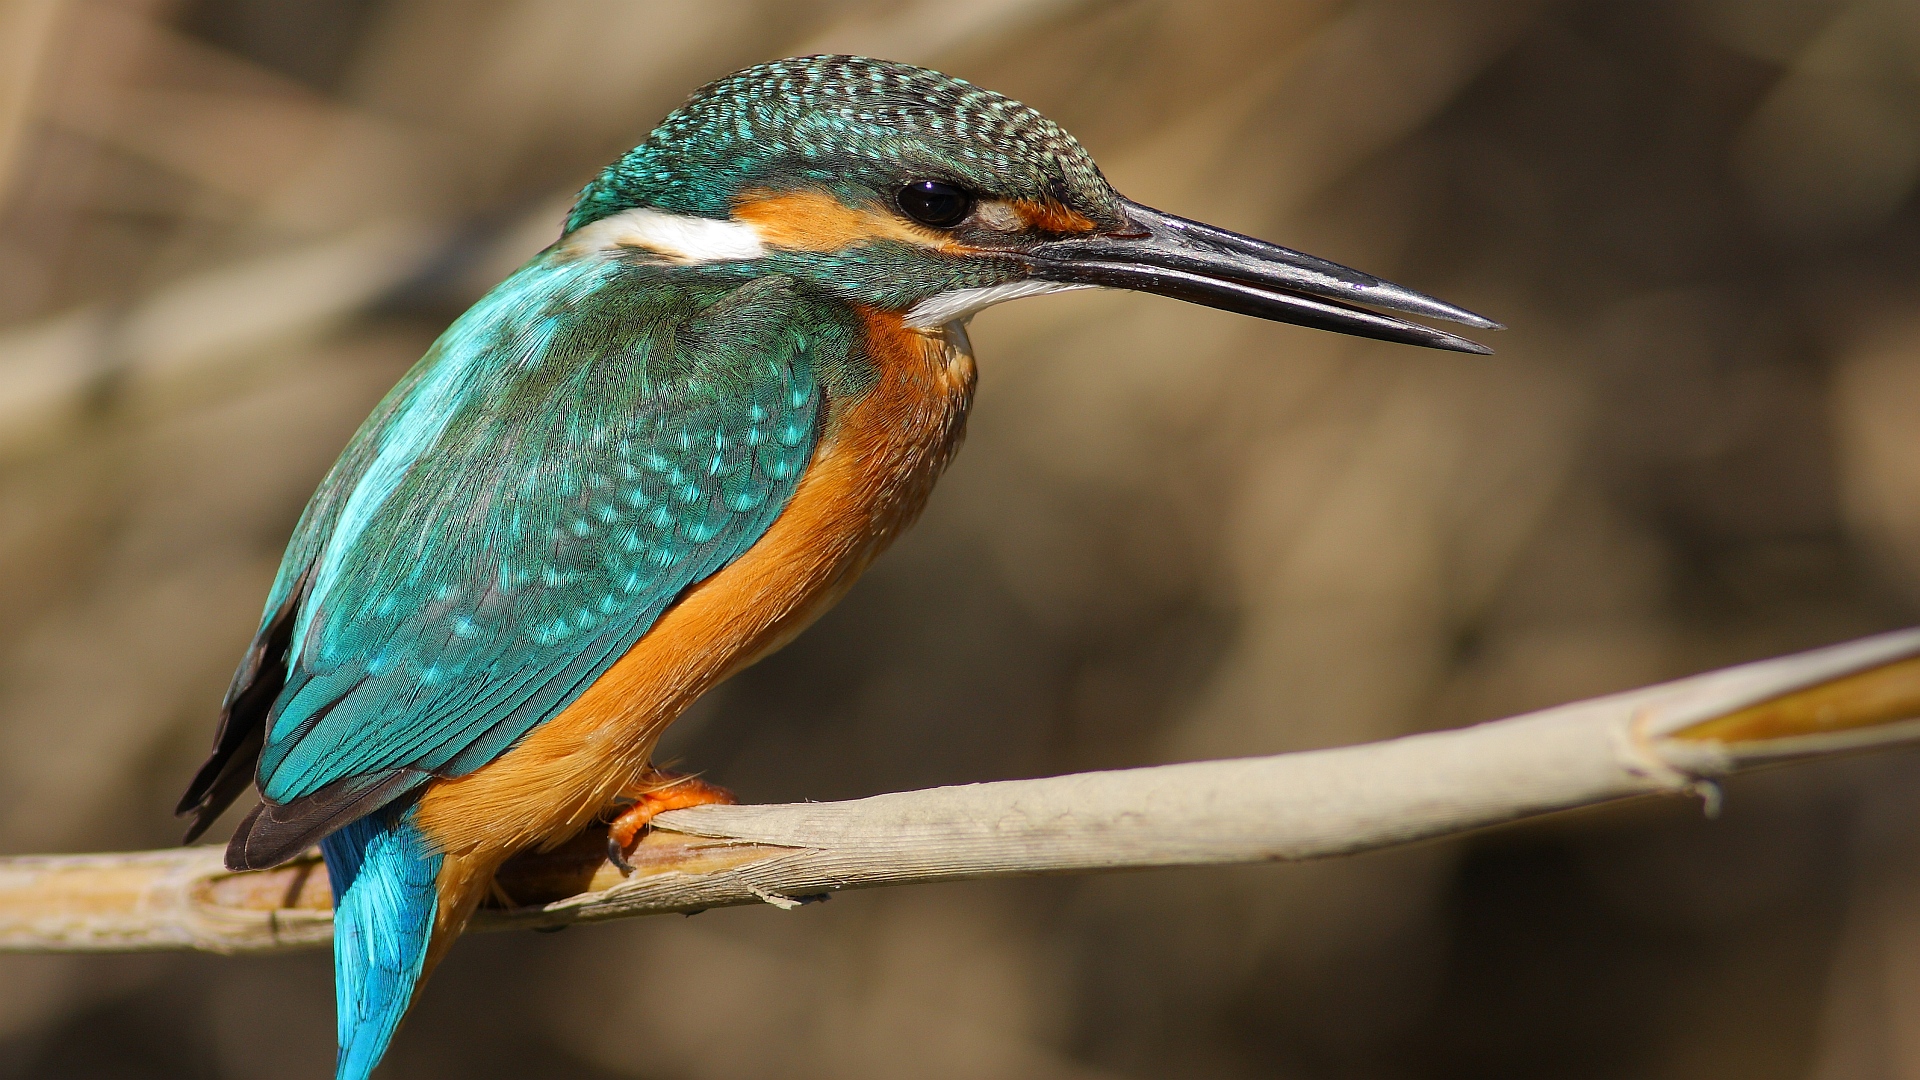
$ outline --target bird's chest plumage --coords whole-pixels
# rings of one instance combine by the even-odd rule
[[[898,316],[880,312],[864,313],[868,353],[879,374],[875,387],[855,399],[830,402],[826,428],[810,468],[834,476],[849,517],[865,514],[861,548],[869,559],[914,521],[961,440],[975,385],[974,363],[964,328],[955,323],[934,332],[905,327]]]
[[[645,767],[658,733],[709,687],[791,639],[835,602],[879,553],[915,520],[961,439],[974,388],[974,364],[963,328],[918,331],[887,312],[862,311],[865,350],[875,376],[859,392],[828,399],[820,439],[792,499],[757,543],[727,567],[687,591],[618,662],[566,708],[484,769],[432,785],[420,803],[420,823],[444,851],[513,849],[566,837],[584,825]]]

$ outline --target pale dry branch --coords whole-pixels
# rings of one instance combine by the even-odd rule
[[[1307,859],[1360,852],[1632,796],[1675,792],[1717,798],[1712,781],[1753,766],[1920,740],[1920,630],[1909,630],[1470,727],[1338,749],[896,793],[847,802],[703,807],[663,815],[633,857],[637,872],[628,878],[604,861],[602,837],[592,834],[557,852],[518,859],[501,872],[496,906],[483,910],[475,929],[538,927],[763,902],[786,908],[842,889],[1006,875]],[[176,949],[245,952],[322,944],[331,933],[325,870],[312,858],[267,872],[232,874],[221,868],[218,848],[158,852],[0,859],[0,949],[19,951],[117,951]]]

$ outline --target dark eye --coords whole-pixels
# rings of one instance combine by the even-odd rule
[[[973,205],[972,196],[965,191],[947,183],[931,180],[909,182],[898,192],[897,201],[902,212],[920,223],[937,228],[946,228],[957,224],[967,216]]]

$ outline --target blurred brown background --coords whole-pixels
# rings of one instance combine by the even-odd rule
[[[1133,295],[1085,294],[995,309],[975,324],[983,378],[970,442],[919,529],[812,633],[712,697],[672,735],[670,754],[756,800],[843,797],[914,786],[1332,745],[1475,721],[1920,621],[1920,7],[1907,0],[1252,0],[1224,3],[423,0],[0,0],[0,853],[126,849],[171,843],[170,806],[207,744],[215,708],[301,503],[367,408],[461,307],[552,237],[571,192],[705,79],[780,54],[848,50],[933,65],[1026,100],[1075,131],[1129,196],[1376,271],[1509,322],[1489,360],[1358,342]],[[707,1078],[1920,1078],[1920,793],[1911,754],[1780,771],[1732,784],[1719,822],[1680,802],[1615,807],[1456,842],[1320,865],[974,884],[849,895],[799,911],[749,910],[463,942],[399,1038],[388,1077]],[[316,952],[282,957],[0,957],[0,1079],[330,1077],[330,963]]]

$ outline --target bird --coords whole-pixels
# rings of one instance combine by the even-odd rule
[[[962,440],[976,379],[967,321],[997,302],[1083,288],[1134,290],[1339,333],[1467,353],[1490,352],[1477,342],[1383,311],[1495,330],[1483,316],[1335,263],[1126,200],[1073,137],[1026,104],[926,68],[857,56],[815,55],[759,64],[709,83],[582,188],[557,239],[462,314],[374,409],[325,476],[295,527],[254,635],[223,701],[212,751],[178,804],[192,843],[251,785],[260,795],[225,849],[231,870],[272,868],[319,845],[333,889],[338,1080],[364,1080],[382,1057],[417,992],[514,853],[557,846],[602,821],[617,864],[657,812],[732,799],[730,792],[650,762],[660,732],[706,690],[789,641],[832,604],[917,516]]]

